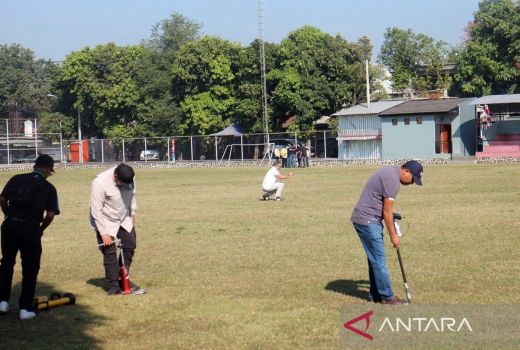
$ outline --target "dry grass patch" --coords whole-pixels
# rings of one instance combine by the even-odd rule
[[[58,308],[40,314],[34,321],[19,322],[16,311],[1,318],[2,340],[7,348],[38,348],[48,347],[74,349],[153,349],[157,348],[186,349],[253,349],[336,348],[339,344],[339,308],[344,303],[364,303],[368,288],[365,255],[348,217],[373,167],[295,169],[295,176],[288,181],[282,202],[262,202],[260,186],[266,169],[257,168],[207,169],[137,169],[139,215],[137,224],[138,246],[130,277],[150,291],[147,295],[108,297],[104,295],[102,257],[96,249],[94,236],[87,224],[90,182],[99,170],[60,170],[51,179],[59,191],[62,213],[44,236],[42,265],[38,288],[39,295],[54,291],[73,292],[78,296],[78,305]],[[473,303],[519,303],[518,254],[520,217],[518,208],[520,167],[516,165],[468,165],[426,166],[423,187],[402,188],[395,209],[405,215],[402,254],[416,303],[468,304]],[[402,296],[402,285],[395,253],[389,249],[389,262],[395,291]],[[18,298],[20,277],[19,264],[15,273],[13,302]],[[13,174],[1,173],[0,180],[3,184]]]

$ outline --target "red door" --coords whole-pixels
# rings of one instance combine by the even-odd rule
[[[76,163],[78,163],[80,159],[79,156],[79,144],[80,143],[76,142],[70,144],[70,148],[71,162]],[[82,142],[83,162],[88,162],[89,160],[89,144],[88,140],[83,140]]]
[[[451,137],[451,125],[447,124],[440,124],[439,135],[439,145],[440,153],[450,153]]]

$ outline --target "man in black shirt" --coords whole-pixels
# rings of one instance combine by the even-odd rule
[[[0,207],[6,218],[1,226],[1,244],[2,258],[0,262],[0,313],[6,313],[9,309],[9,303],[14,267],[18,251],[20,251],[22,263],[22,283],[21,294],[19,299],[20,319],[29,319],[36,316],[33,303],[42,250],[41,238],[45,229],[50,225],[56,215],[60,213],[56,188],[46,180],[53,173],[54,160],[48,155],[40,155],[35,162],[33,173],[22,174],[13,176],[7,183],[0,194]]]

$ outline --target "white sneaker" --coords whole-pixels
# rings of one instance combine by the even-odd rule
[[[21,309],[20,312],[20,319],[23,320],[31,319],[35,317],[36,315],[36,313],[32,311],[28,311],[24,309]]]
[[[10,306],[8,302],[4,301],[1,301],[0,304],[0,313],[6,313],[10,310]]]
[[[146,289],[140,287],[132,282],[130,282],[131,284],[131,288],[132,294],[137,295],[142,295],[146,293]]]

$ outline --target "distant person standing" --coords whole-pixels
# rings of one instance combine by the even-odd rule
[[[370,283],[369,300],[373,302],[392,305],[402,305],[407,303],[394,295],[392,289],[386,261],[386,255],[383,237],[383,229],[382,220],[385,224],[392,244],[396,250],[399,246],[399,237],[396,232],[393,220],[393,205],[401,186],[413,184],[422,185],[423,166],[418,162],[412,159],[400,167],[390,166],[382,168],[373,173],[367,182],[351,215],[351,220],[364,248],[367,257]]]
[[[54,173],[54,160],[48,155],[42,154],[36,159],[32,173],[15,175],[8,181],[0,195],[0,206],[6,218],[1,227],[1,242],[2,258],[0,262],[0,313],[7,313],[10,307],[9,303],[16,255],[20,250],[22,269],[22,283],[21,294],[19,298],[19,316],[22,320],[34,318],[36,315],[33,303],[40,264],[42,250],[41,239],[45,230],[52,222],[55,216],[60,213],[56,188],[46,179]]]
[[[284,183],[277,180],[287,179],[292,176],[293,173],[291,172],[287,175],[281,175],[279,171],[282,164],[280,160],[276,160],[273,164],[272,168],[267,172],[263,180],[262,188],[264,192],[263,197],[264,200],[269,200],[270,196],[276,193],[275,200],[280,201],[282,195],[284,187]]]
[[[135,195],[134,172],[130,165],[122,164],[104,171],[96,176],[92,183],[90,206],[90,225],[96,232],[97,239],[103,258],[106,278],[109,284],[108,295],[115,295],[123,293],[119,284],[119,267],[123,265],[120,255],[118,260],[116,248],[114,241],[119,238],[122,247],[124,258],[124,265],[129,269],[132,262],[136,246],[135,218],[137,207]],[[137,294],[144,294],[145,290],[130,281],[132,293]]]
[[[296,146],[296,150],[297,164],[298,167],[303,167],[302,159],[303,155],[302,156],[303,146],[298,143]]]
[[[288,167],[291,168],[295,167],[296,165],[296,146],[290,143],[288,146]]]
[[[304,167],[309,167],[309,159],[311,154],[310,149],[309,147],[305,145],[303,148],[303,159]]]
[[[280,148],[279,148],[275,146],[274,149],[273,156],[274,154],[274,159],[276,160],[280,159]]]
[[[281,166],[282,168],[286,168],[288,166],[287,162],[288,158],[288,153],[287,146],[280,148],[280,156],[282,161]]]

